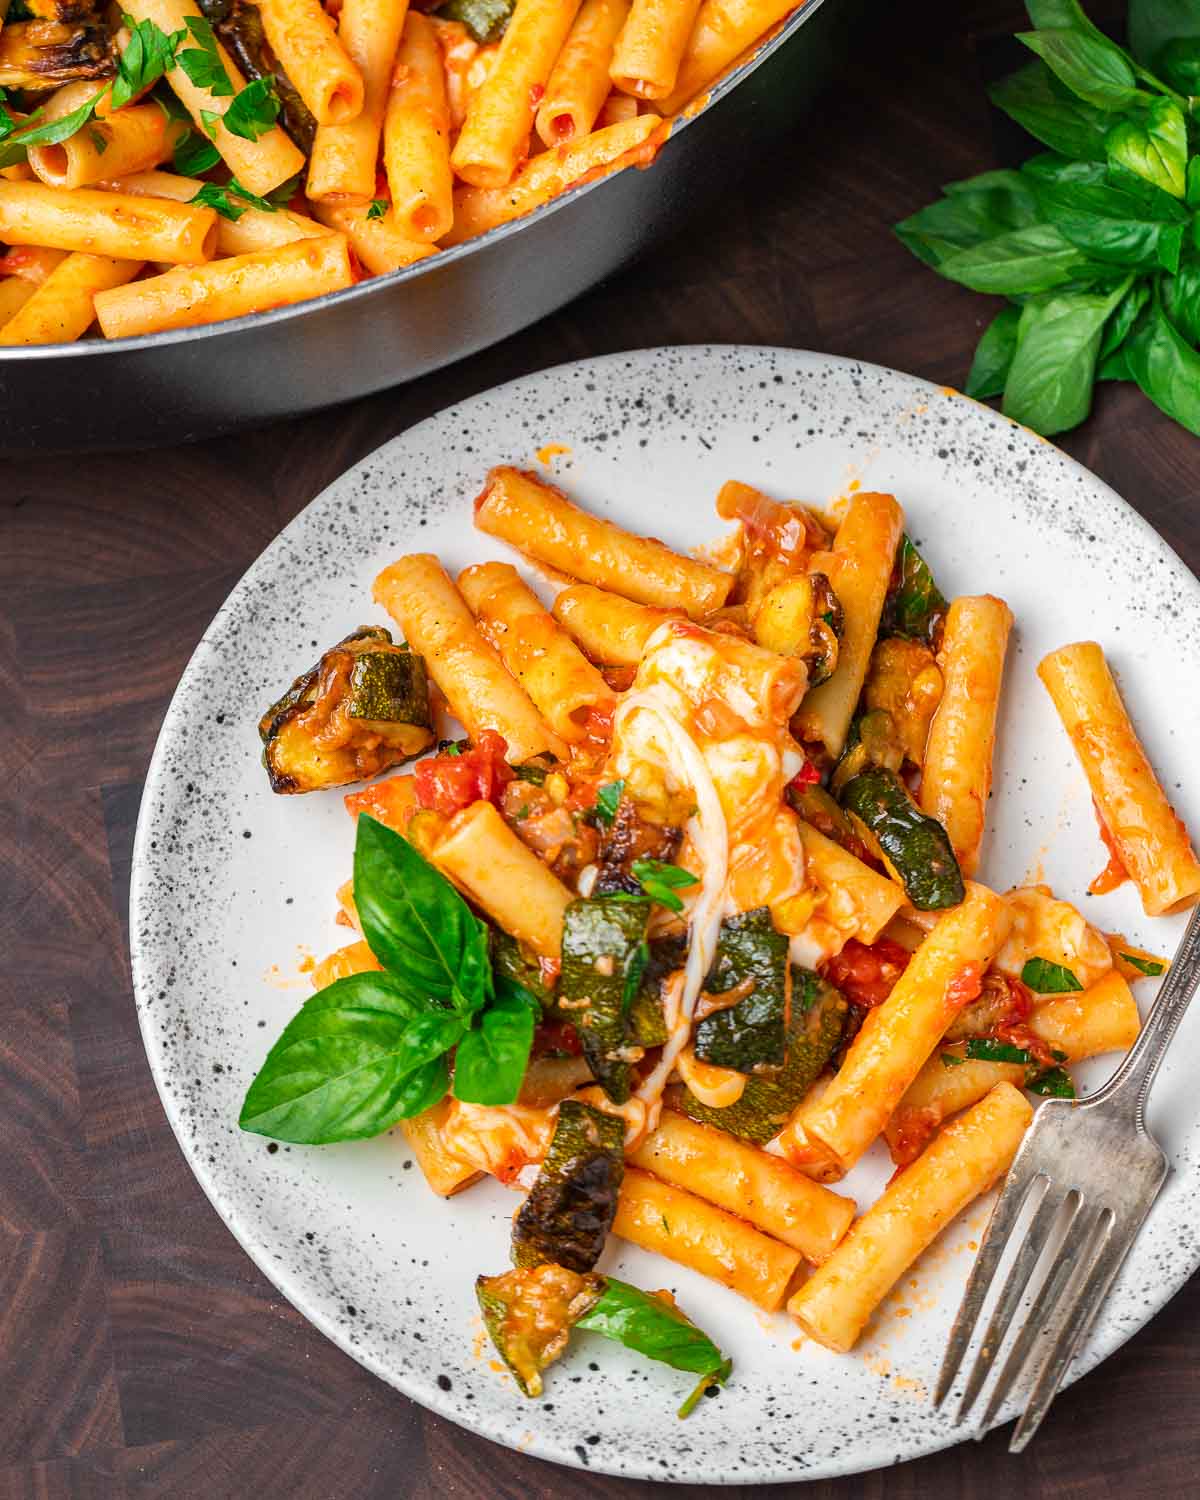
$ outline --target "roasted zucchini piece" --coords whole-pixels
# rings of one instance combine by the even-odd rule
[[[714,963],[704,985],[707,998],[737,994],[736,1002],[705,1015],[694,1028],[693,1045],[695,1056],[705,1063],[746,1073],[761,1069],[783,1067],[787,1049],[786,1025],[790,984],[787,937],[776,930],[766,906],[724,919],[721,926]]]
[[[571,1328],[598,1300],[605,1288],[605,1278],[591,1274],[580,1275],[552,1262],[528,1268],[518,1268],[493,1277],[480,1276],[476,1282],[476,1294],[488,1334],[524,1396],[537,1397],[543,1393],[542,1372],[565,1350]]]
[[[499,927],[492,926],[490,930],[490,954],[494,972],[513,980],[536,998],[547,1014],[557,1016],[556,998],[553,990],[547,982],[537,958],[525,950],[516,939]]]
[[[444,19],[460,22],[476,42],[483,45],[499,40],[505,31],[515,5],[515,0],[446,0],[436,8],[436,14]]]
[[[271,76],[280,102],[279,123],[305,154],[310,154],[318,123],[281,67],[266,38],[258,7],[238,0],[199,0],[201,9],[243,73],[251,80]]]
[[[938,589],[930,570],[909,537],[905,535],[898,550],[890,588],[886,599],[879,632],[881,636],[899,635],[919,641],[935,650],[939,647],[948,602]]]
[[[517,1267],[530,1267],[551,1261],[579,1274],[591,1270],[603,1250],[615,1213],[624,1170],[624,1120],[576,1099],[565,1099],[560,1106],[554,1137],[534,1185],[515,1218],[512,1236],[512,1258]]]
[[[920,910],[938,910],[960,904],[966,893],[956,857],[943,825],[917,807],[893,770],[872,765],[850,779],[841,790],[841,804],[868,829],[903,885],[910,902]]]
[[[326,652],[315,667],[295,680],[286,694],[266,711],[258,726],[264,745],[263,757],[274,792],[291,794],[344,785],[376,775],[422,753],[434,742],[424,658],[392,643],[389,631],[380,627],[363,627]]]
[[[669,1035],[665,1017],[663,987],[668,976],[685,966],[688,946],[686,934],[649,940],[649,957],[637,992],[633,999],[629,1015],[629,1031],[634,1042],[643,1048],[666,1044]]]
[[[630,1036],[629,1013],[649,959],[645,935],[651,905],[648,899],[597,897],[576,899],[566,909],[563,926],[561,968],[558,990],[558,1013],[575,1025],[592,1072],[613,1103],[624,1103],[630,1095],[630,1063],[641,1056],[641,1050]]]
[[[751,1075],[740,1098],[734,1104],[721,1108],[706,1107],[684,1087],[673,1103],[692,1119],[714,1126],[761,1146],[774,1137],[828,1063],[841,1038],[849,1007],[839,991],[813,972],[793,965],[791,971],[791,1006],[786,1057],[782,1069],[776,1074]]]
[[[922,765],[930,724],[943,694],[943,677],[930,648],[918,641],[898,636],[878,640],[874,647],[863,692],[867,712],[880,711],[888,715],[892,726],[891,739],[905,760],[918,767]]]
[[[99,0],[17,0],[9,9],[8,18],[9,24],[23,20],[39,19],[69,23],[93,19],[99,10]],[[0,3],[0,12],[4,7]]]
[[[106,29],[102,26],[86,24],[73,25],[54,20],[38,19],[7,24],[0,31],[0,87],[10,90],[45,91],[73,81],[101,79],[111,76],[116,71],[113,45]]]

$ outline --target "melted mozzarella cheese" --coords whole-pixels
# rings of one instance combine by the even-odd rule
[[[1113,967],[1112,953],[1105,938],[1069,902],[1054,898],[1046,886],[1030,886],[1009,891],[1006,896],[1013,918],[1012,932],[995,959],[995,967],[1018,979],[1025,963],[1031,957],[1040,957],[1070,970],[1086,990]]]

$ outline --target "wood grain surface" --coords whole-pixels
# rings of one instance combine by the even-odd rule
[[[747,171],[740,197],[687,227],[659,253],[518,338],[415,385],[294,423],[197,447],[95,458],[49,456],[0,468],[0,1331],[0,1500],[376,1500],[415,1497],[624,1500],[651,1487],[553,1467],[493,1446],[416,1407],[345,1357],[282,1301],[222,1225],[191,1176],[162,1114],[139,1040],[129,984],[125,916],[132,838],[142,780],[169,696],[203,629],[237,578],[286,521],[344,468],[418,419],[502,380],[573,357],[657,343],[746,340],[833,351],[961,384],[989,302],[939,280],[898,246],[887,226],[932,198],[939,184],[1013,159],[1020,146],[987,105],[982,86],[1014,61],[1008,36],[1024,18],[1011,0],[916,5],[877,0],[877,17],[809,120]],[[806,1500],[1021,1496],[1031,1500],[1200,1496],[1199,1280],[1111,1360],[1061,1398],[1029,1453],[1010,1458],[1004,1433],[871,1476],[806,1486]],[[1130,499],[1194,568],[1200,567],[1200,442],[1173,426],[1131,388],[1103,387],[1092,419],[1063,445]]]

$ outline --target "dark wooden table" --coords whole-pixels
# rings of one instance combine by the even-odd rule
[[[579,356],[649,344],[706,341],[775,343],[852,355],[960,384],[989,306],[922,269],[888,234],[888,225],[930,199],[939,184],[994,165],[1015,147],[986,103],[981,81],[1008,66],[1005,38],[1024,18],[1011,0],[909,5],[879,0],[880,17],[810,120],[748,170],[740,198],[686,228],[658,254],[522,336],[417,385],[278,428],[151,455],[45,458],[0,468],[0,1360],[0,1500],[395,1500],[396,1496],[629,1497],[650,1487],[556,1468],[493,1446],[418,1408],[337,1351],[279,1296],[229,1235],[196,1186],[167,1126],[142,1052],[130,991],[124,915],[141,780],[170,694],[202,630],[240,574],[290,517],[347,466],[418,419],[504,379]],[[1008,1457],[1005,1433],[869,1477],[810,1486],[816,1497],[1179,1497],[1199,1495],[1200,1280],[1105,1365],[1059,1400],[1031,1452]],[[1200,446],[1127,387],[1106,387],[1089,422],[1064,445],[1137,505],[1192,566],[1200,569]]]

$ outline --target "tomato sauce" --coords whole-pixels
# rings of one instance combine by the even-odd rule
[[[868,946],[855,939],[849,939],[839,954],[828,960],[820,968],[822,975],[856,1005],[871,1009],[885,1002],[906,967],[911,957],[909,951],[890,939],[882,938]]]
[[[444,753],[419,762],[413,771],[420,807],[434,810],[448,817],[479,800],[498,802],[505,786],[514,779],[514,773],[504,758],[508,744],[495,730],[482,730],[472,748],[455,755]]]

